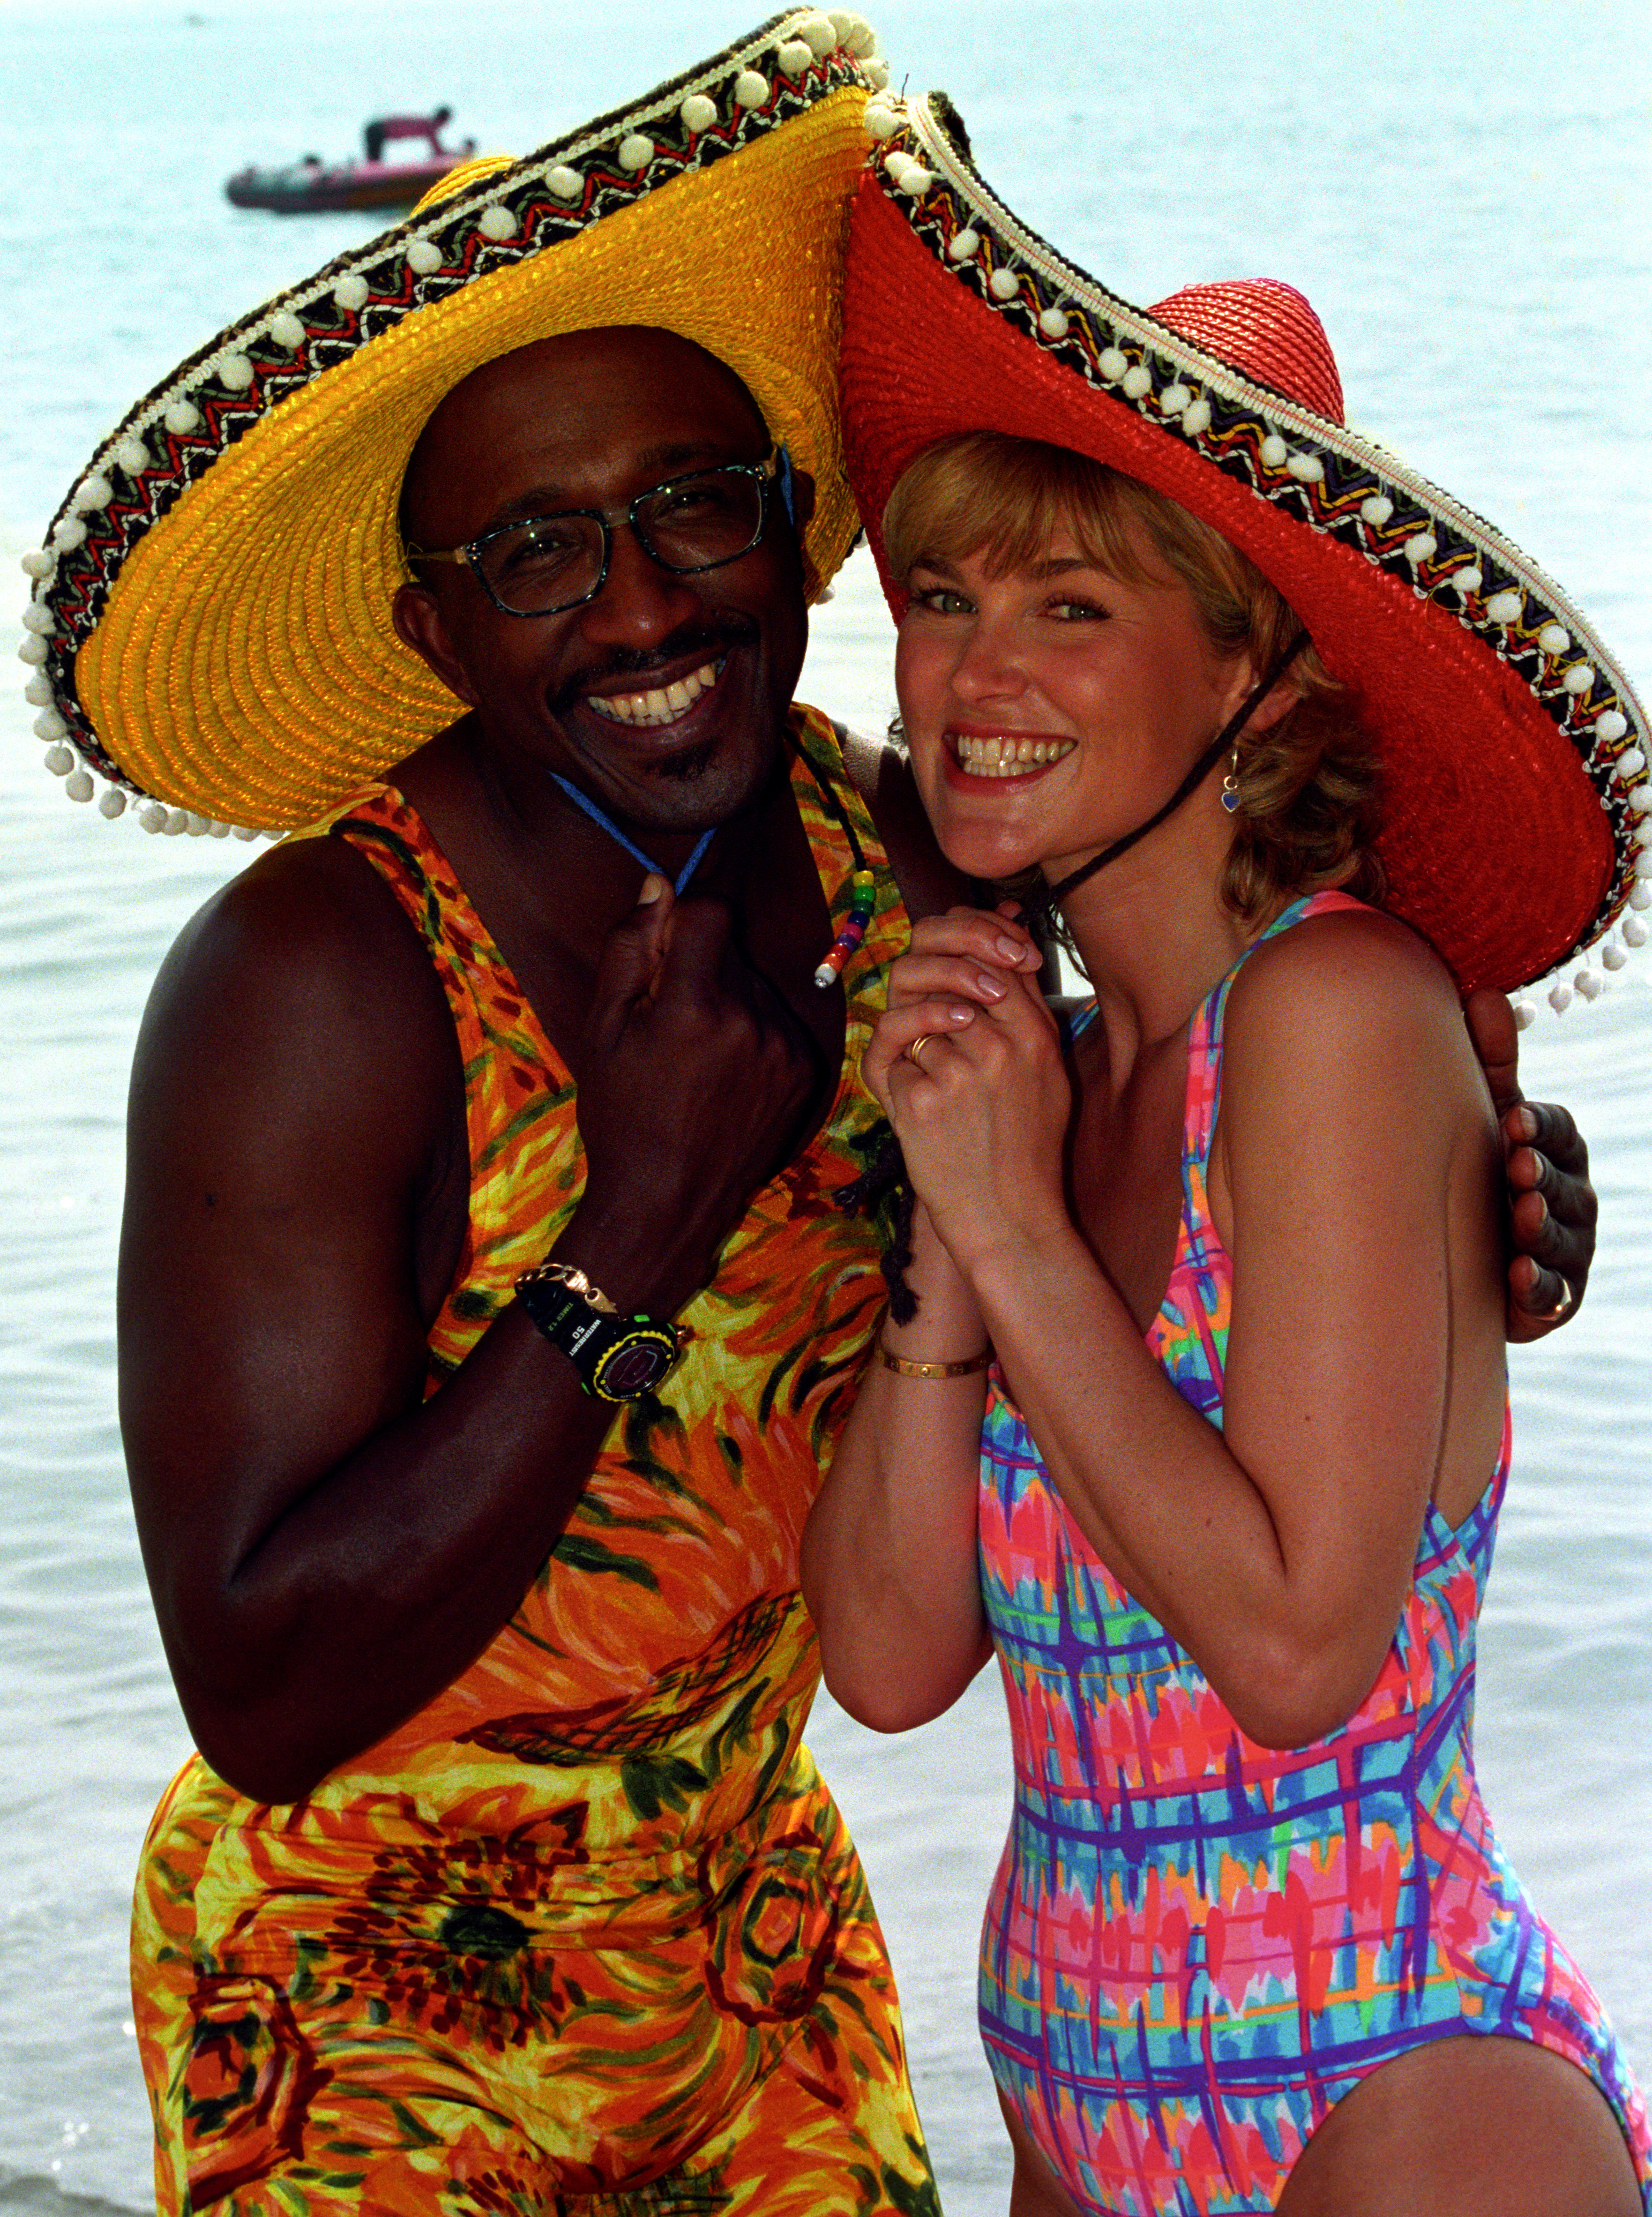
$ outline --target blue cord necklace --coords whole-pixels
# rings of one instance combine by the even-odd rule
[[[669,879],[670,874],[656,863],[620,830],[604,811],[576,786],[552,770],[547,773],[566,796],[650,873]],[[674,882],[674,894],[681,896],[711,843],[718,827],[706,829]]]

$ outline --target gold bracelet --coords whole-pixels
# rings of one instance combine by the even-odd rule
[[[977,1356],[965,1361],[952,1362],[918,1362],[897,1356],[888,1351],[880,1339],[876,1350],[878,1360],[886,1368],[902,1376],[929,1380],[945,1380],[977,1374],[988,1368],[994,1359],[994,1351],[990,1345]]]

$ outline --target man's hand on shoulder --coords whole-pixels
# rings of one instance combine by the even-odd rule
[[[1587,1149],[1569,1113],[1562,1107],[1524,1101],[1518,1078],[1518,1032],[1510,1004],[1502,994],[1488,990],[1472,995],[1464,1010],[1470,1038],[1485,1071],[1503,1139],[1513,1254],[1507,1274],[1507,1337],[1516,1344],[1536,1341],[1571,1319],[1584,1296],[1595,1246],[1598,1201],[1589,1179]]]

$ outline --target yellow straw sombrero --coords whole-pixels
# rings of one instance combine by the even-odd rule
[[[546,336],[611,324],[658,325],[698,343],[736,371],[818,493],[803,552],[811,599],[842,562],[859,526],[842,467],[835,387],[840,287],[849,207],[867,142],[861,120],[868,96],[888,80],[866,20],[843,11],[791,10],[714,59],[523,159],[473,162],[455,171],[408,219],[221,333],[136,406],[97,454],[25,565],[35,580],[23,651],[39,732],[72,799],[93,798],[92,769],[110,781],[98,805],[111,818],[143,795],[139,818],[153,830],[294,828],[401,758],[459,713],[459,705],[391,631],[391,601],[404,574],[395,516],[399,486],[417,434],[441,398],[484,361]]]

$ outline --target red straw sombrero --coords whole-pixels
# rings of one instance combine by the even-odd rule
[[[1353,690],[1383,762],[1385,905],[1432,942],[1465,992],[1485,985],[1511,991],[1583,955],[1583,966],[1550,995],[1556,1008],[1605,982],[1587,950],[1615,970],[1648,934],[1638,911],[1652,906],[1652,799],[1643,714],[1626,680],[1576,608],[1501,534],[1344,422],[1340,379],[1326,335],[1306,300],[1287,285],[1254,281],[1194,286],[1144,312],[1119,300],[1019,222],[979,178],[958,116],[940,94],[902,102],[885,92],[866,112],[875,148],[854,206],[846,279],[841,380],[845,442],[851,482],[897,616],[905,597],[887,568],[879,523],[894,485],[917,454],[947,436],[982,429],[1051,443],[1116,466],[1199,513],[1248,555],[1297,609],[1329,671]]]

